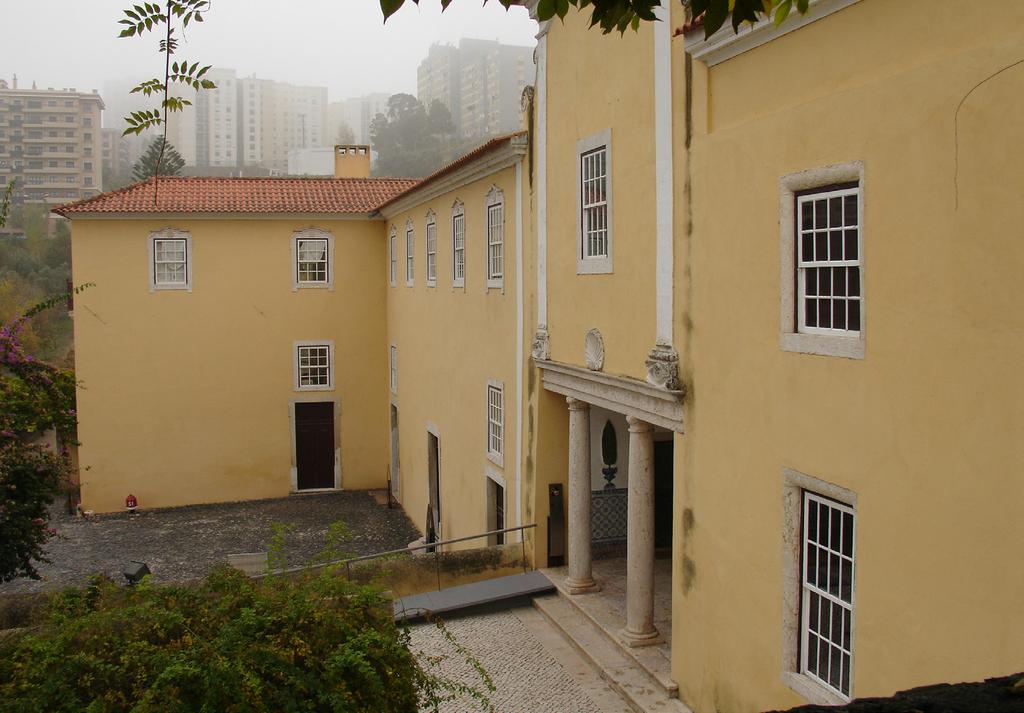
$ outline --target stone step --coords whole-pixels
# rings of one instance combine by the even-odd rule
[[[568,597],[560,594],[537,597],[533,600],[535,608],[543,614],[561,633],[567,640],[623,698],[636,713],[691,713],[687,707],[675,698],[632,657],[627,655],[589,618],[570,602]]]
[[[625,656],[635,662],[651,680],[653,685],[660,687],[669,698],[678,698],[678,684],[672,679],[671,668],[671,648],[665,643],[640,647],[628,647],[617,635],[626,622],[620,605],[601,593],[578,595],[569,595],[565,588],[563,571],[547,570],[546,573],[558,590],[561,597],[596,628],[601,634]]]

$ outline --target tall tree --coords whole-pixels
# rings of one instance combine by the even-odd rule
[[[450,159],[451,116],[446,107],[436,100],[428,111],[418,99],[408,94],[395,94],[388,101],[387,114],[378,114],[371,123],[370,132],[373,147],[377,154],[377,171],[380,175],[411,177],[425,176],[438,168]]]
[[[185,166],[185,161],[168,141],[163,136],[159,136],[148,145],[147,149],[133,168],[133,176],[138,182],[153,176],[162,176],[179,175],[181,168]]]

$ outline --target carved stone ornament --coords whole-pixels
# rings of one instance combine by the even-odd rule
[[[534,359],[546,361],[550,359],[550,350],[549,337],[545,325],[540,325],[537,330],[534,336],[531,347],[531,354]]]
[[[652,385],[672,391],[677,391],[682,388],[678,376],[678,367],[679,361],[678,354],[671,346],[658,344],[650,352],[645,362],[648,374],[647,382]]]
[[[605,353],[603,338],[598,329],[592,328],[586,333],[584,347],[584,355],[587,368],[593,371],[599,371],[603,368]]]
[[[530,85],[525,86],[521,95],[521,111],[526,112],[532,104],[534,99],[534,87]]]

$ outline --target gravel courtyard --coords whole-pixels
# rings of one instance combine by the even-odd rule
[[[135,515],[117,514],[80,518],[59,515],[51,522],[60,535],[49,542],[48,555],[52,562],[38,567],[43,580],[20,579],[0,585],[0,593],[29,592],[84,583],[91,574],[102,572],[121,582],[121,568],[131,560],[146,561],[157,581],[181,581],[200,577],[225,560],[228,554],[266,551],[274,522],[295,526],[285,541],[289,566],[305,563],[323,548],[327,529],[333,522],[344,521],[353,536],[344,549],[355,556],[404,547],[420,535],[399,507],[390,510],[365,492],[335,492],[256,501],[191,506],[140,512]]]

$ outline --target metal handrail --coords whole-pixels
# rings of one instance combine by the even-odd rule
[[[363,561],[396,554],[400,554],[423,549],[434,548],[449,544],[472,540],[490,536],[529,529],[536,527],[536,523],[531,524],[491,531],[474,535],[446,540],[441,540],[430,543],[361,556],[327,564],[337,564]]]
[[[536,527],[536,523],[491,531],[474,535],[429,543],[347,559],[335,563],[345,565],[347,579],[351,581],[351,563],[365,561],[391,555],[401,554],[429,548],[434,557],[437,590],[441,591],[441,580],[439,554],[439,548],[444,545],[473,540],[509,532],[522,531]],[[523,573],[528,572],[525,551],[525,538],[520,537],[522,552]]]

